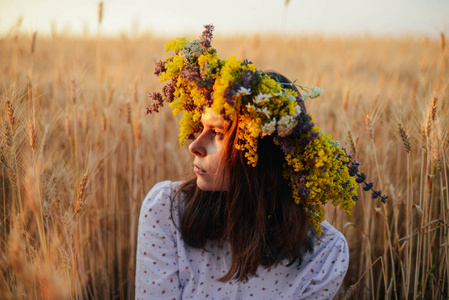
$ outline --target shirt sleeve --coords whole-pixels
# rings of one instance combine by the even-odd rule
[[[349,263],[349,254],[348,245],[345,238],[340,232],[336,231],[336,233],[326,237],[326,240],[318,241],[317,246],[318,250],[311,261],[309,262],[312,266],[309,273],[308,285],[300,299],[333,299],[338,292],[340,288],[347,271]]]
[[[155,185],[143,201],[140,213],[138,235],[136,259],[136,299],[181,299],[181,290],[179,280],[179,276],[177,246],[177,230],[172,221],[170,210],[170,206],[172,194],[171,182],[165,181]]]

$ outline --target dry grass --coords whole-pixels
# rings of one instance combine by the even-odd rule
[[[164,57],[163,44],[166,40],[151,36],[134,39],[42,39],[34,35],[0,39],[0,93],[1,109],[0,170],[0,297],[7,299],[60,299],[73,297],[83,299],[133,298],[136,236],[140,203],[153,184],[164,179],[180,180],[191,176],[189,151],[177,146],[177,119],[167,110],[145,118],[144,111],[149,102],[146,93],[161,87],[152,73],[155,62]],[[216,36],[214,43],[221,57],[236,55],[237,59],[247,58],[263,69],[274,69],[308,86],[321,86],[326,91],[321,98],[305,104],[323,129],[329,132],[362,162],[362,170],[376,182],[376,187],[391,197],[385,206],[364,194],[350,218],[332,208],[327,209],[327,219],[345,234],[350,246],[351,267],[338,297],[356,299],[446,299],[449,294],[449,253],[448,128],[449,124],[448,89],[449,76],[448,55],[443,33],[440,40],[421,38],[375,38],[371,37],[331,38],[306,36],[285,38],[258,36],[227,38]]]

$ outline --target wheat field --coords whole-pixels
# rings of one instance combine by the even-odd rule
[[[187,148],[177,146],[177,118],[166,108],[159,114],[145,116],[145,107],[151,104],[147,94],[161,87],[153,73],[155,62],[168,56],[163,51],[165,42],[174,38],[149,35],[132,38],[124,35],[118,38],[72,38],[17,34],[0,38],[0,192],[0,299],[133,299],[137,224],[141,201],[155,183],[164,179],[177,180],[192,178],[191,157]],[[325,91],[320,98],[305,103],[321,128],[337,140],[362,163],[361,168],[389,198],[385,205],[360,190],[361,199],[349,216],[329,207],[326,212],[327,220],[346,235],[350,248],[350,267],[337,299],[447,299],[449,295],[449,161],[449,103],[449,52],[442,33],[440,39],[421,37],[375,37],[275,36],[261,35],[230,37],[216,35],[214,45],[221,57],[247,58],[262,70],[275,70],[306,86],[321,86]]]

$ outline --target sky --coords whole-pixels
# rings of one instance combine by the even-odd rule
[[[196,34],[203,30],[202,26],[211,23],[215,25],[215,33],[221,35],[264,33],[285,34],[361,35],[421,35],[436,37],[442,32],[449,36],[449,0],[289,0],[286,6],[286,0],[160,0],[104,0],[104,11],[102,24],[98,26],[98,0],[0,0],[0,37],[6,35],[21,17],[22,21],[21,30],[26,33],[37,32],[44,35],[51,34],[52,23],[58,33],[83,34],[96,35],[99,29],[102,35],[140,34],[148,32],[159,35],[178,35],[184,33]]]

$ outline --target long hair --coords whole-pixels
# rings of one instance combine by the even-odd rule
[[[237,137],[239,129],[238,120],[230,123],[227,129],[230,133],[225,141],[225,148],[219,165],[226,166],[229,176],[229,190],[225,192],[208,192],[200,190],[196,184],[196,179],[187,182],[181,187],[180,191],[183,195],[184,202],[181,210],[180,231],[186,245],[195,248],[204,248],[208,240],[216,241],[220,244],[229,243],[231,247],[232,259],[229,271],[219,280],[224,282],[234,279],[242,281],[256,275],[258,266],[271,267],[283,262],[288,261],[290,265],[296,262],[301,264],[304,253],[313,251],[314,232],[303,207],[294,203],[290,186],[283,176],[283,167],[286,162],[282,150],[273,142],[273,138],[269,136],[259,139],[258,144],[258,162],[256,167],[249,166],[242,151],[236,149],[235,145],[238,141]],[[288,80],[280,74],[270,72],[266,73],[280,83],[291,84]],[[298,102],[303,101],[298,96]],[[294,86],[290,86],[295,90],[299,93]]]

